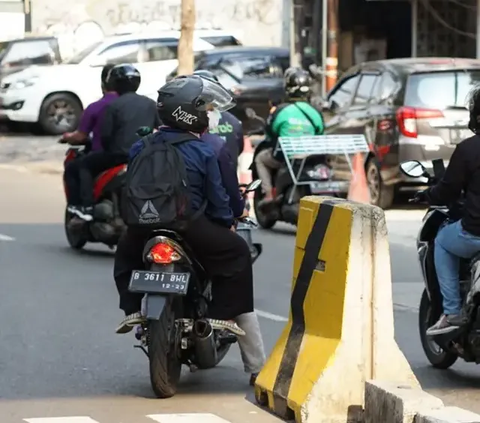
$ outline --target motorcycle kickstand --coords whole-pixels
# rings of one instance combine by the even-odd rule
[[[149,360],[149,355],[147,350],[146,349],[143,345],[135,345],[133,346],[135,349],[139,349],[144,352],[144,353],[147,357]]]

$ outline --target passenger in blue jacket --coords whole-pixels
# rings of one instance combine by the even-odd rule
[[[223,184],[219,164],[219,159],[212,144],[199,138],[208,129],[210,119],[214,120],[218,110],[226,110],[231,107],[233,101],[228,91],[215,81],[197,76],[176,78],[160,88],[157,106],[160,118],[164,124],[154,135],[153,142],[167,142],[176,138],[179,134],[192,133],[192,141],[181,143],[175,146],[182,154],[185,164],[190,191],[192,212],[202,210],[202,204],[206,203],[205,211],[181,234],[195,253],[212,280],[212,301],[209,307],[209,320],[214,329],[228,330],[238,335],[246,372],[251,373],[251,384],[263,365],[265,358],[262,341],[253,303],[253,275],[249,246],[234,230],[234,214],[230,206],[230,198]],[[115,259],[114,276],[120,296],[120,306],[126,316],[117,329],[117,333],[127,333],[136,325],[144,321],[141,311],[141,295],[128,292],[128,286],[132,270],[143,268],[142,251],[150,233],[129,227],[118,243]],[[130,158],[138,154],[144,146],[141,139],[130,150]]]

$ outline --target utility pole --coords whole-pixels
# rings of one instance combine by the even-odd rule
[[[32,28],[31,9],[31,1],[29,0],[23,0],[24,18],[24,32],[27,34],[32,32]]]
[[[338,18],[338,0],[328,0],[328,6],[327,10],[328,16],[328,29],[326,67],[326,86],[327,92],[333,88],[337,80],[338,70],[338,25],[339,27]]]
[[[299,30],[298,25],[298,16],[299,10],[295,0],[290,0],[290,62],[290,66],[296,67],[300,66],[300,58],[298,34]]]
[[[194,71],[194,61],[193,42],[193,38],[196,20],[195,0],[181,0],[181,34],[178,47],[178,59],[179,63],[178,70],[178,75],[191,75]]]

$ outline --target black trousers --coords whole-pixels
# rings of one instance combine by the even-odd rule
[[[68,200],[69,204],[77,206],[81,205],[86,207],[94,205],[93,191],[95,178],[102,172],[108,169],[124,163],[127,163],[128,159],[126,155],[120,154],[101,152],[93,152],[77,158],[77,159],[67,165],[65,169],[64,178],[68,188],[69,197]]]
[[[217,319],[230,320],[242,314],[252,312],[254,308],[253,299],[253,275],[251,257],[248,245],[240,236],[226,228],[209,221],[206,217],[202,216],[191,224],[188,230],[182,234],[185,240],[195,253],[212,280],[212,302],[209,307],[209,317]],[[144,269],[142,254],[145,243],[151,234],[129,228],[119,240],[115,256],[114,273],[115,282],[120,296],[120,307],[127,315],[140,311],[142,295],[133,294],[128,291],[128,286],[132,270]]]

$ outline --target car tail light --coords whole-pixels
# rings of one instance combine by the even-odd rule
[[[160,264],[169,264],[173,262],[181,259],[180,254],[171,246],[167,244],[162,243],[158,243],[153,246],[150,250],[148,255],[150,259],[153,263]]]
[[[441,110],[429,109],[406,107],[402,107],[397,111],[396,118],[397,116],[397,121],[400,131],[403,135],[408,137],[417,138],[418,134],[417,129],[417,120],[422,119],[443,118],[444,116]]]

